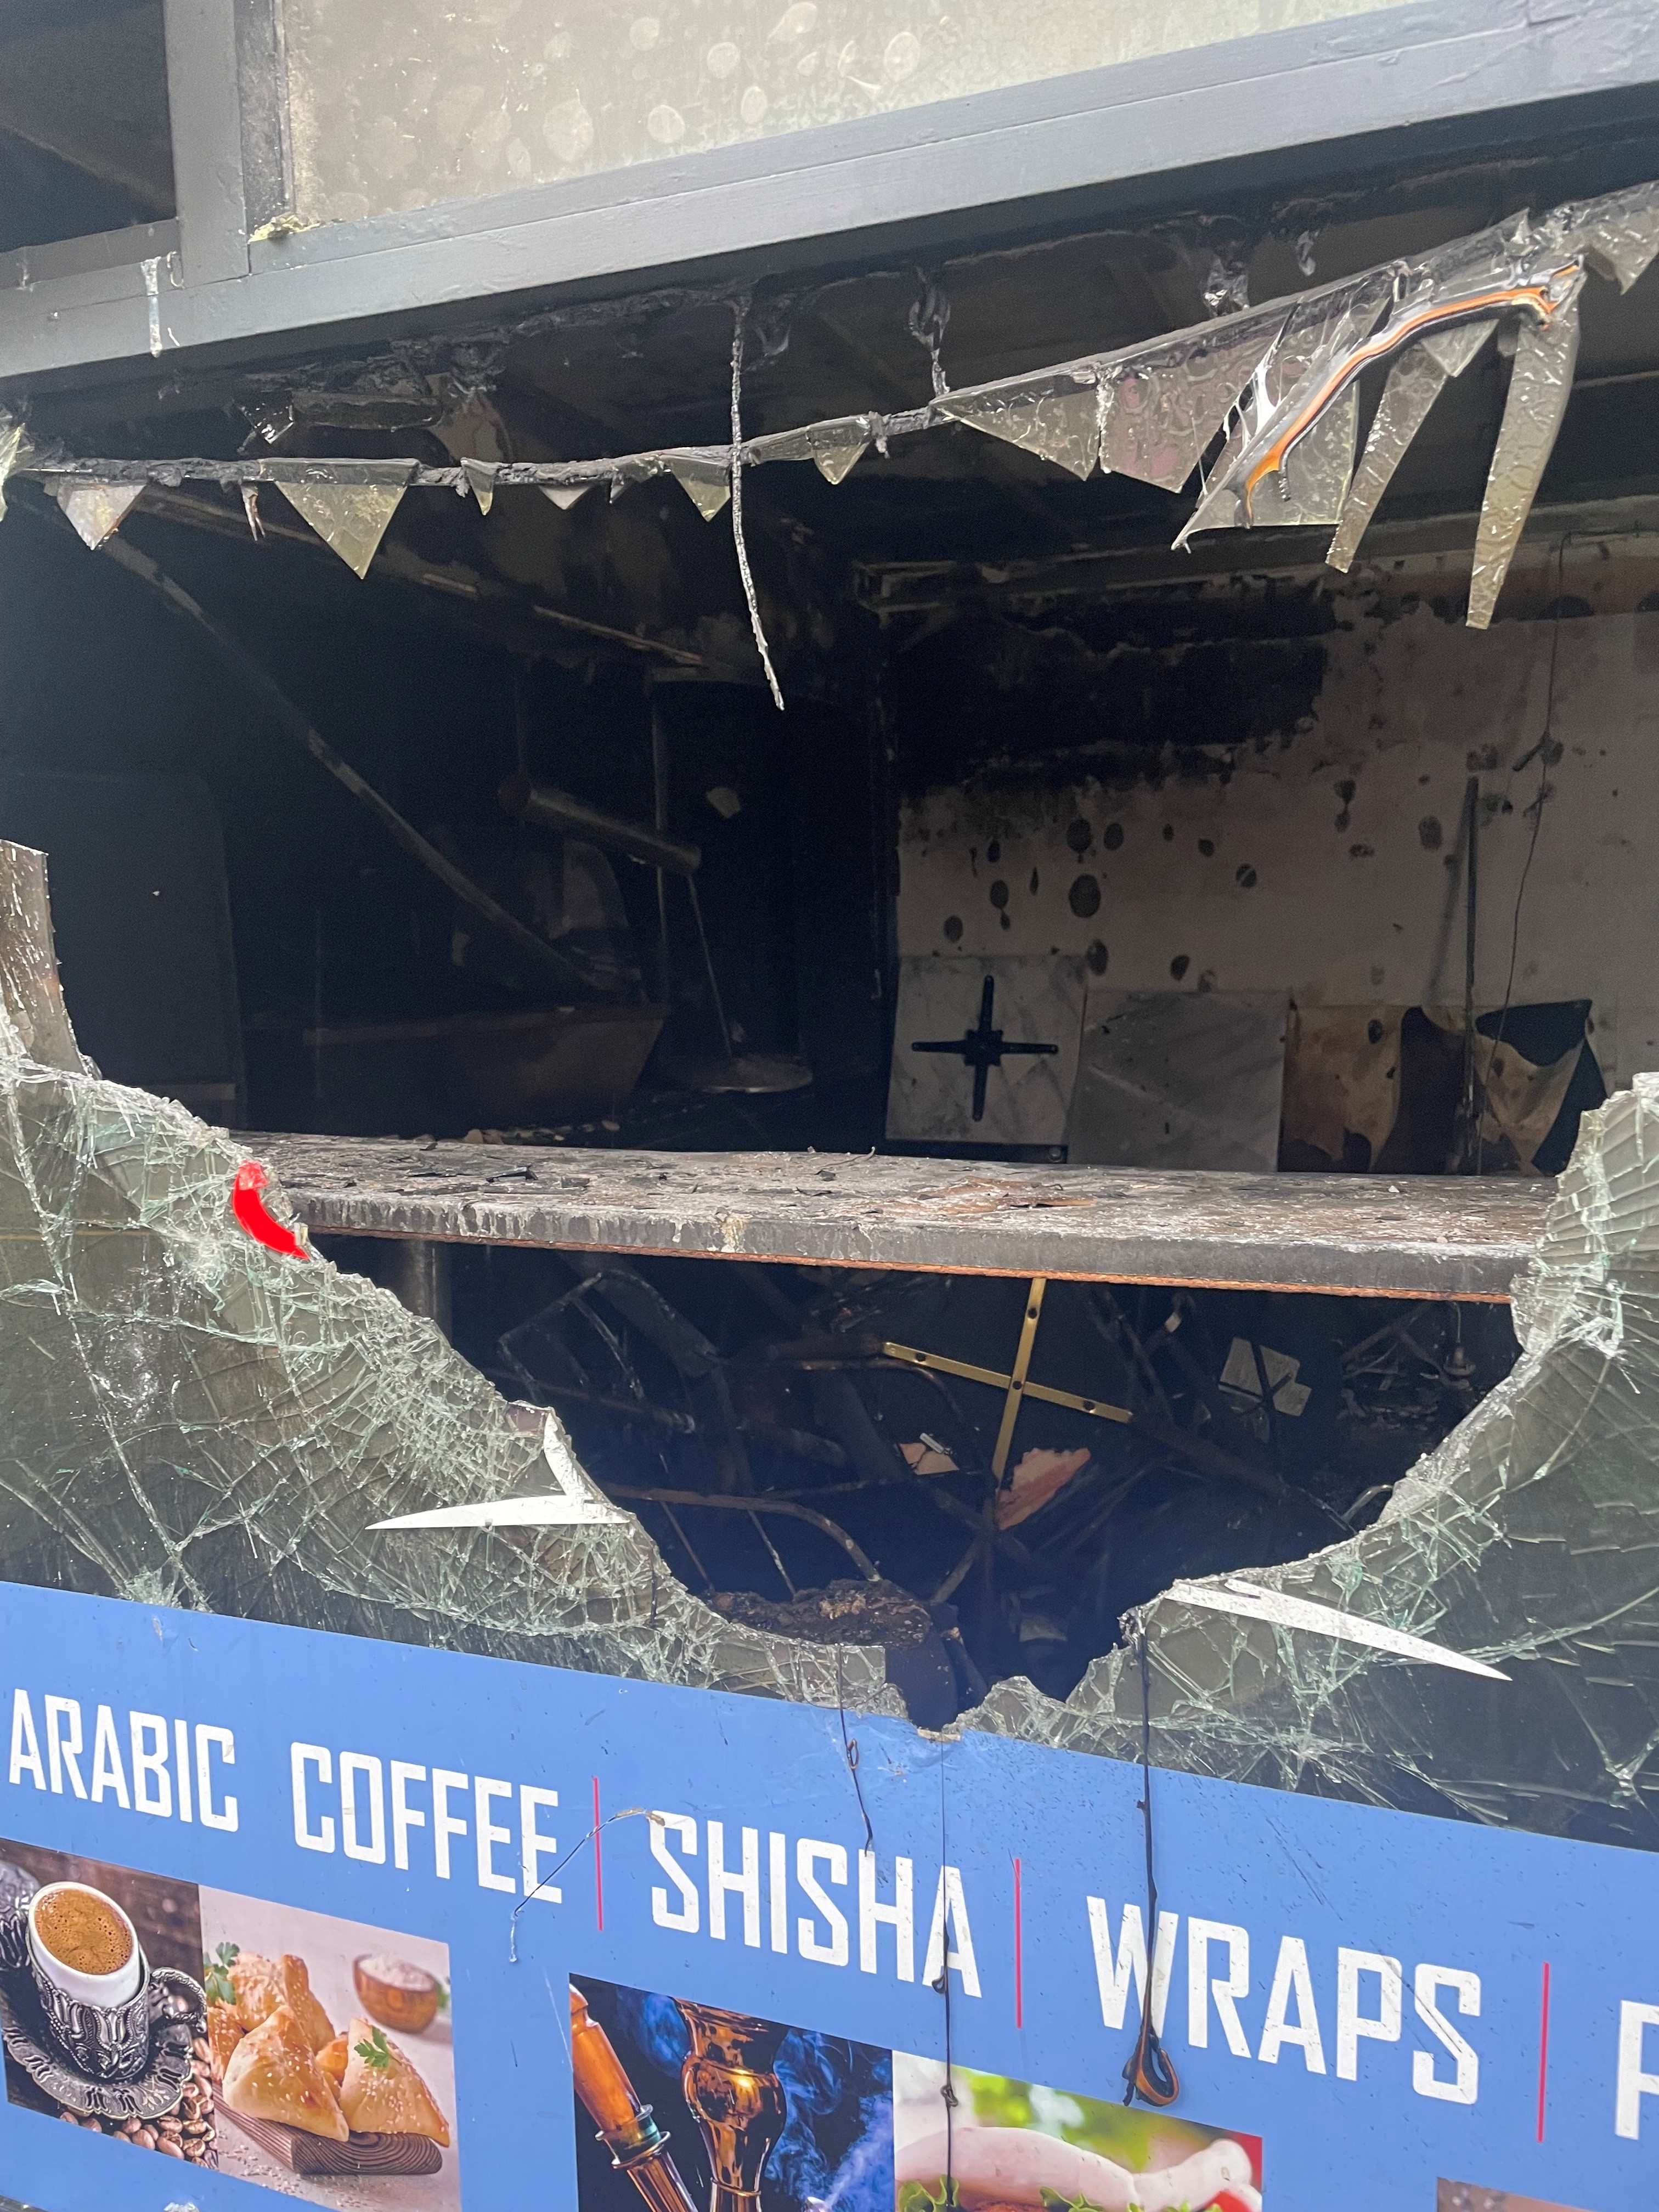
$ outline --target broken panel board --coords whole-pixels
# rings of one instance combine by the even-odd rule
[[[902,962],[886,1134],[896,1139],[1054,1146],[1063,1142],[1076,1072],[1083,1012],[1085,969],[1082,958],[1024,956],[980,959],[928,957]]]
[[[1011,1275],[1456,1298],[1504,1298],[1540,1234],[1553,1184],[1542,1179],[1411,1177],[1392,1185],[1362,1177],[1133,1170],[822,1154],[650,1152],[396,1141],[270,1133],[237,1137],[248,1153],[275,1168],[298,1215],[313,1231]]]
[[[1198,992],[1138,994],[1096,987],[1087,995],[1082,1048],[1067,1134],[1070,1161],[1149,1168],[1273,1170],[1277,1168],[1288,1005],[1287,994]]]
[[[0,2118],[0,2172],[40,2212],[154,2212],[171,2197],[233,2212],[240,2179],[325,2207],[569,2212],[1429,2212],[1449,2168],[1504,2177],[1553,2203],[1646,2212],[1659,2124],[1659,1944],[1650,1857],[1164,1771],[969,1733],[923,1735],[899,1719],[595,1676],[0,1583],[0,1635],[18,1660],[0,1856],[0,1999],[9,2057]],[[221,2172],[149,2167],[169,2130],[110,2141],[97,2119],[157,2105],[149,2083],[94,2081],[41,2049],[24,1960],[30,1897],[68,1875],[143,1926],[179,2011],[222,2057],[193,2102],[217,2127]],[[1139,2043],[1149,1848],[1158,1885],[1152,2011],[1176,2090],[1167,2111],[1127,2108],[1120,2085]],[[1448,1648],[1424,1644],[1380,1661],[1411,1685],[1443,1677],[1496,1716],[1515,1685]],[[207,1988],[158,1956],[166,1923],[192,1969],[208,1952]],[[1547,2119],[1537,2127],[1540,2033],[1551,2028]],[[158,2025],[151,2071],[190,2041]],[[438,1556],[451,1532],[403,1540]]]

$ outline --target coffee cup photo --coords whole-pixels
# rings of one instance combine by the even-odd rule
[[[82,2003],[108,2009],[125,2005],[137,1994],[144,1977],[143,1958],[134,1926],[123,1909],[106,1893],[82,1883],[65,1881],[46,1885],[33,1893],[27,1908],[28,1944],[35,1972],[64,1996]]]

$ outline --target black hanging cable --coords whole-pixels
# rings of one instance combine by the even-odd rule
[[[940,2094],[945,2109],[946,2151],[945,2207],[955,2208],[958,2203],[954,2170],[954,2121],[959,2101],[954,2086],[951,1991],[950,1983],[951,1962],[951,1918],[942,1890],[940,1925],[941,1968],[939,1978],[933,1985],[944,2002],[945,2078]],[[939,1765],[940,1789],[940,1868],[948,1864],[945,1762],[942,1757]]]
[[[1139,1804],[1145,1834],[1147,1908],[1146,1933],[1146,1976],[1142,1992],[1140,2026],[1136,2045],[1123,2070],[1127,2085],[1123,2103],[1130,2106],[1137,2094],[1152,2106],[1167,2107],[1180,2095],[1180,2081],[1154,2024],[1158,1955],[1158,1903],[1154,1863],[1154,1838],[1152,1790],[1149,1650],[1144,1619],[1136,1616],[1135,1641],[1141,1692],[1141,1755],[1143,1793]]]
[[[838,1645],[836,1649],[838,1714],[847,1767],[852,1780],[865,1830],[865,1852],[873,1850],[873,1827],[864,1797],[859,1772],[860,1754],[858,1739],[848,1733],[842,1680],[842,1648]]]

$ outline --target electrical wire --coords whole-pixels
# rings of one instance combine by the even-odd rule
[[[1143,1793],[1139,1806],[1144,1826],[1147,1902],[1145,1941],[1147,1964],[1138,2039],[1123,2071],[1127,2085],[1123,2102],[1127,2107],[1138,2094],[1145,2102],[1160,2108],[1174,2104],[1180,2094],[1180,2080],[1158,2034],[1155,2021],[1158,1944],[1158,1896],[1155,1875],[1151,1750],[1151,1691],[1149,1646],[1144,1616],[1134,1616],[1134,1638],[1141,1697],[1141,1761]]]

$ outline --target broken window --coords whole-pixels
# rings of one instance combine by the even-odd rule
[[[1655,616],[1641,539],[1534,508],[1547,462],[1594,484],[1562,419],[1584,323],[1589,410],[1621,406],[1641,307],[1623,302],[1659,243],[1652,186],[1619,189],[1426,250],[1401,210],[1354,222],[1316,284],[1308,211],[1173,221],[928,272],[862,271],[728,299],[688,288],[320,362],[229,370],[242,420],[192,385],[172,419],[43,391],[3,444],[12,503],[0,617],[31,637],[0,794],[7,856],[3,1342],[10,1497],[0,1573],[67,1588],[1008,1732],[1128,1757],[1149,1717],[1158,1760],[1259,1782],[1623,1841],[1646,1841],[1639,1243],[1650,1049],[1644,701]],[[409,98],[450,151],[403,162],[400,204],[516,176],[498,106],[361,76],[331,50],[329,95],[388,104],[328,143],[343,164],[380,158]],[[121,682],[89,680],[72,731],[27,672],[65,659],[107,632]],[[690,51],[665,23],[629,44],[616,128]],[[23,846],[50,851],[71,1037],[43,938],[44,880]],[[288,10],[296,103],[318,65],[320,18]],[[315,161],[321,217],[389,204]],[[1397,1665],[1401,1636],[1434,1646],[1463,1679]],[[568,171],[653,155],[623,153],[598,127]]]

